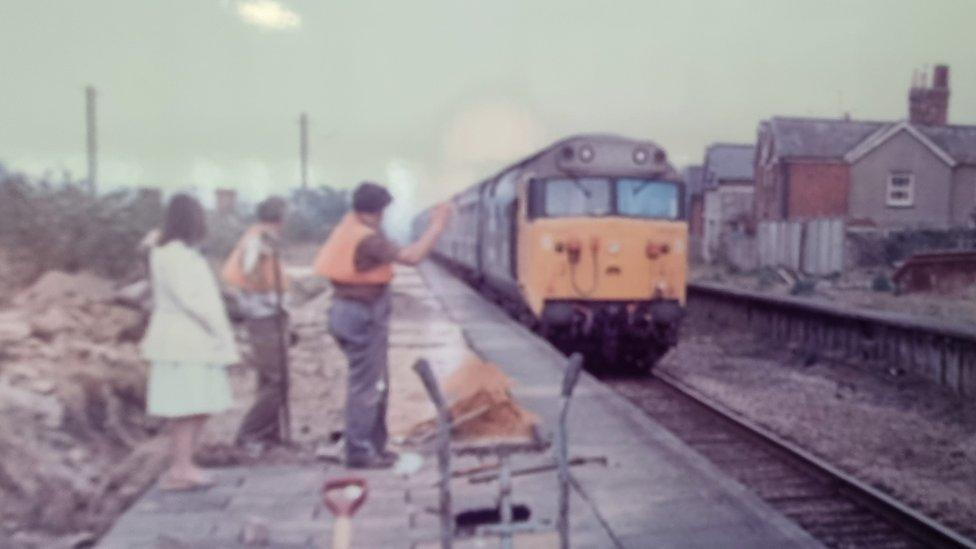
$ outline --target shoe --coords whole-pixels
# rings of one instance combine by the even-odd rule
[[[352,469],[387,469],[392,468],[396,463],[398,457],[394,454],[384,452],[384,454],[378,455],[374,455],[362,458],[351,458],[346,460],[346,467]]]

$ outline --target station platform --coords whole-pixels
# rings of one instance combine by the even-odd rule
[[[820,547],[814,539],[734,481],[723,476],[712,465],[625,400],[584,372],[573,396],[569,417],[569,457],[605,458],[605,464],[586,464],[571,468],[571,546],[583,548]],[[369,498],[353,520],[352,547],[439,547],[435,458],[426,454],[423,467],[414,474],[399,476],[393,471],[350,471],[329,462],[218,469],[218,485],[202,492],[165,493],[153,488],[135,503],[97,545],[104,548],[217,548],[246,546],[242,531],[269,547],[329,547],[334,521],[321,503],[320,488],[325,480],[353,474],[367,478]],[[516,383],[512,390],[520,405],[538,415],[544,432],[555,426],[565,357],[438,265],[429,262],[416,269],[398,269],[394,284],[394,314],[391,330],[391,387],[416,377],[408,367],[417,357],[436,352],[444,333],[458,329],[477,354],[501,367]],[[556,515],[556,473],[548,471],[514,478],[514,501],[528,506],[535,521],[553,525]],[[461,477],[452,481],[453,511],[493,506],[498,487],[491,483],[474,484]],[[515,547],[558,547],[554,534],[536,533],[517,538]],[[552,459],[547,454],[518,456],[513,467],[532,466]],[[454,547],[497,547],[497,539],[457,541]],[[473,457],[454,459],[454,470],[479,466]],[[391,423],[395,423],[398,402],[391,402]]]

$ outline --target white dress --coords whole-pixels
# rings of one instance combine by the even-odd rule
[[[230,323],[226,313],[216,280],[205,258],[197,251],[177,240],[151,250],[150,263],[154,307],[141,348],[143,357],[152,362],[147,391],[147,412],[151,415],[165,417],[179,417],[220,412],[232,406],[232,395],[225,367],[240,360]]]

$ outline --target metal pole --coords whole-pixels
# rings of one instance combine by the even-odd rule
[[[281,400],[278,411],[280,441],[286,444],[291,444],[291,428],[290,389],[290,373],[288,351],[288,338],[285,333],[288,328],[286,313],[283,304],[284,284],[282,278],[280,255],[278,247],[279,243],[275,241],[272,256],[276,304],[276,326],[278,341],[280,376],[280,392]]]
[[[501,549],[513,549],[513,537],[512,524],[513,520],[512,499],[512,488],[511,473],[509,459],[509,455],[505,453],[500,456],[501,464],[499,476],[500,484],[499,505],[500,509]]]
[[[441,531],[441,549],[452,549],[454,530],[454,519],[450,489],[451,471],[451,452],[450,448],[451,426],[452,421],[449,407],[444,399],[436,380],[426,359],[418,359],[413,367],[423,383],[426,390],[437,411],[437,427],[438,437],[437,444],[438,466],[440,475],[439,488],[439,504]]]
[[[301,169],[301,186],[302,190],[307,190],[308,186],[308,118],[306,113],[302,113],[300,116],[300,147]]]
[[[87,181],[89,189],[92,194],[96,194],[97,190],[97,139],[96,116],[96,92],[94,86],[87,86],[85,91],[86,93],[86,139],[88,168]]]

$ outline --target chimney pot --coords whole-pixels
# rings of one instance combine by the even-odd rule
[[[933,88],[948,88],[949,68],[947,65],[941,64],[935,67],[933,82]]]

